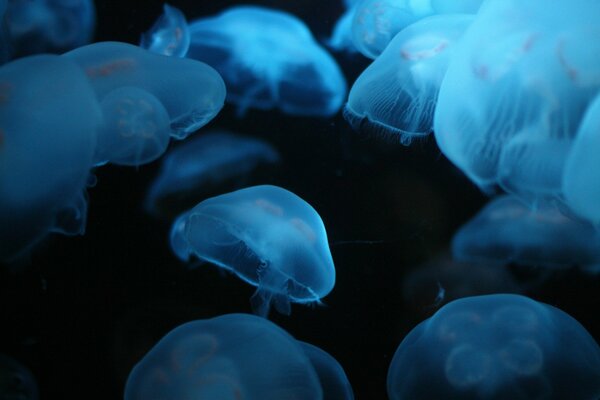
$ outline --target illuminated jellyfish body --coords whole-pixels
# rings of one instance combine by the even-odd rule
[[[190,41],[190,33],[185,15],[178,9],[167,4],[164,4],[164,12],[148,32],[142,35],[140,46],[152,52],[168,56],[185,57],[189,47]]]
[[[592,269],[600,267],[600,233],[591,225],[584,221],[574,219],[562,214],[556,205],[549,201],[539,201],[534,210],[515,197],[506,195],[493,200],[455,234],[452,244],[453,255],[458,259],[468,261],[493,261],[503,263],[514,262],[520,264],[560,268],[570,267],[575,265]]]
[[[323,395],[323,400],[353,400],[354,396],[352,388],[342,367],[330,354],[315,346],[306,342],[298,341],[306,356],[308,357],[318,376]]]
[[[355,1],[351,0],[349,1],[345,1],[346,10],[338,20],[335,25],[331,36],[327,41],[327,45],[331,48],[337,51],[344,51],[352,53],[358,52],[352,40],[352,25],[357,6],[361,2],[357,0]]]
[[[184,142],[178,147],[170,151],[163,161],[159,175],[151,186],[145,202],[145,208],[154,215],[172,217],[195,205],[209,194],[213,195],[237,189],[247,184],[255,176],[260,176],[262,172],[269,172],[280,160],[279,152],[268,143],[262,140],[226,132],[216,131],[201,134]],[[229,190],[222,190],[225,186]]]
[[[600,394],[600,348],[589,333],[573,318],[561,310],[519,295],[500,294],[465,298],[451,302],[440,309],[430,318],[422,322],[407,335],[397,349],[388,371],[387,386],[390,399],[516,399],[596,399]]]
[[[13,48],[16,55],[26,55],[45,52],[60,53],[89,43],[93,37],[96,17],[93,0],[10,0],[8,6],[6,20]]]
[[[0,66],[0,260],[9,260],[25,252],[50,232],[60,232],[66,234],[82,234],[85,227],[87,205],[84,190],[93,159],[97,130],[101,123],[101,113],[94,93],[84,73],[76,64],[61,56],[30,56]],[[67,109],[69,118],[64,117]]]
[[[17,361],[10,357],[0,354],[0,399],[7,400],[37,400],[39,397],[37,384],[32,374],[27,368]]]
[[[160,56],[128,44],[113,42],[103,42],[82,47],[63,55],[79,64],[86,74],[101,104],[105,122],[99,134],[95,163],[99,165],[108,162],[125,165],[139,165],[157,159],[166,149],[170,137],[181,139],[208,123],[222,108],[225,97],[224,83],[217,72],[209,66],[198,61]]]
[[[315,303],[331,291],[335,282],[335,271],[323,223],[317,212],[306,202],[296,195],[280,187],[264,185],[246,188],[205,200],[178,218],[173,225],[171,233],[171,247],[177,256],[185,261],[195,256],[201,260],[208,261],[234,273],[239,277],[258,288],[251,299],[253,312],[266,317],[272,302],[278,311],[284,314],[290,314],[290,302],[303,303]]]
[[[355,47],[365,56],[374,59],[378,57],[397,34],[405,28],[423,18],[436,14],[443,14],[458,13],[475,14],[483,0],[434,1],[430,0],[364,0],[358,4],[352,23],[352,36]]]
[[[596,16],[600,14],[600,3],[587,0],[559,1],[550,8],[543,0],[520,1],[489,0],[484,4],[455,51],[440,89],[434,120],[434,130],[437,143],[444,154],[481,188],[486,190],[500,184],[507,190],[525,199],[560,195],[562,170],[585,109],[600,88],[600,43],[594,39],[600,35]]]
[[[269,109],[276,108],[287,114],[306,116],[331,116],[339,110],[346,95],[346,83],[340,68],[332,57],[317,43],[304,23],[293,15],[280,11],[251,6],[239,6],[231,8],[219,15],[194,21],[190,26],[191,42],[187,56],[207,63],[219,71],[227,85],[227,101],[237,106],[239,115],[243,115],[248,108]]]
[[[131,371],[125,387],[124,400],[216,399],[277,400],[283,399],[322,400],[323,396],[318,377],[302,348],[292,336],[268,320],[247,314],[229,314],[209,319],[189,322],[177,327],[160,340]]]
[[[391,137],[398,137],[403,144],[410,144],[413,139],[428,135],[432,130],[434,113],[438,92],[452,54],[459,40],[475,17],[467,14],[455,14],[451,15],[437,15],[423,19],[409,26],[396,35],[380,56],[360,75],[350,90],[348,101],[344,109],[344,116],[355,130],[368,130]]]
[[[575,213],[591,222],[596,226],[600,226],[600,173],[597,155],[600,148],[600,94],[598,94],[586,112],[578,131],[571,151],[567,158],[563,178],[563,193],[569,206]]]

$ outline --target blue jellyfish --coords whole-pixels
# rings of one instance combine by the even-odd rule
[[[344,117],[356,130],[365,129],[380,134],[396,137],[404,144],[410,144],[413,138],[425,136],[431,132],[433,125],[433,117],[439,89],[455,46],[475,17],[467,14],[454,14],[450,15],[437,15],[420,20],[398,33],[377,59],[361,74],[352,87],[344,112]]]
[[[261,176],[261,172],[270,172],[280,160],[279,152],[266,141],[223,131],[211,131],[187,140],[168,154],[163,161],[159,174],[151,186],[145,202],[145,208],[154,215],[172,217],[197,204],[200,200],[225,192],[219,190],[226,186],[231,191],[243,187],[256,176]]]
[[[600,14],[600,3],[588,0],[558,1],[551,8],[543,0],[519,1],[489,0],[484,4],[455,51],[441,86],[434,118],[435,138],[442,152],[482,189],[487,190],[500,183],[505,189],[526,199],[561,195],[562,173],[570,147],[586,108],[600,88],[600,44],[596,39],[600,34],[596,16]]]
[[[190,41],[190,33],[185,15],[178,9],[167,4],[164,4],[164,12],[148,32],[142,35],[140,46],[155,53],[168,56],[185,57],[189,47]]]
[[[322,400],[323,396],[318,377],[310,361],[297,341],[281,328],[265,319],[245,314],[230,314],[208,319],[189,322],[177,327],[160,340],[131,371],[125,387],[124,400],[216,399],[279,400],[283,399]]]
[[[306,342],[298,341],[304,352],[308,357],[318,376],[323,394],[323,400],[354,400],[354,395],[351,385],[341,365],[330,354],[315,346]]]
[[[0,353],[0,399],[7,400],[37,400],[39,397],[37,385],[32,373],[24,366],[19,362],[12,358]]]
[[[290,313],[290,302],[303,303],[315,303],[331,291],[335,282],[335,271],[324,225],[318,213],[306,202],[296,195],[280,187],[266,185],[250,187],[205,200],[178,218],[173,225],[171,233],[171,245],[176,255],[183,260],[189,260],[191,256],[210,262],[234,273],[239,277],[258,288],[251,299],[252,309],[259,315],[266,316],[272,302],[278,311],[286,315]]]
[[[304,23],[294,16],[281,11],[252,6],[237,6],[229,9],[217,16],[197,20],[190,24],[191,42],[187,56],[207,63],[219,71],[227,85],[227,101],[237,106],[239,115],[243,115],[248,108],[268,109],[277,108],[287,114],[306,116],[331,116],[339,110],[346,95],[346,83],[340,68],[332,57],[317,43]]]
[[[89,43],[93,37],[96,17],[93,0],[10,0],[6,15],[6,21],[13,49],[16,55],[27,55],[46,52],[60,53]]]
[[[456,233],[452,242],[452,252],[457,259],[469,261],[483,261],[505,263],[515,262],[520,264],[561,268],[577,265],[591,270],[600,267],[600,232],[587,222],[571,218],[563,213],[553,201],[539,201],[533,209],[513,196],[506,195],[494,199]]]
[[[87,205],[84,191],[93,159],[96,142],[96,134],[102,119],[98,102],[85,74],[76,64],[61,56],[44,55],[27,57],[0,66],[0,259],[9,260],[25,252],[51,231],[73,234],[84,232]],[[65,119],[65,110],[69,110],[69,117]]]
[[[346,1],[346,10],[336,23],[331,36],[326,42],[329,47],[336,51],[343,51],[351,53],[359,52],[354,45],[352,38],[352,24],[359,1]]]
[[[582,325],[566,313],[556,308],[519,295],[498,294],[464,298],[445,305],[430,318],[417,325],[403,340],[396,351],[388,371],[387,388],[390,399],[515,399],[597,399],[600,395],[600,347]]]

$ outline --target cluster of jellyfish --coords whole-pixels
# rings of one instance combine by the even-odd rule
[[[600,271],[600,170],[597,155],[600,145],[600,3],[590,0],[545,2],[541,0],[346,0],[346,11],[324,44],[320,44],[303,21],[283,11],[250,5],[234,7],[188,22],[184,12],[165,3],[164,13],[136,45],[116,42],[90,43],[95,23],[94,4],[88,1],[8,1],[0,1],[0,196],[0,260],[7,262],[29,253],[50,233],[84,234],[87,215],[87,188],[96,184],[93,171],[108,163],[135,167],[157,160],[167,152],[171,138],[183,142],[164,157],[158,176],[147,192],[145,211],[170,223],[169,243],[176,258],[192,268],[200,262],[218,267],[257,288],[250,300],[253,314],[231,314],[186,323],[170,331],[133,367],[125,387],[124,400],[169,399],[354,399],[353,391],[342,366],[326,351],[297,339],[267,319],[272,309],[289,316],[293,304],[317,304],[335,288],[336,272],[323,219],[311,204],[285,188],[261,183],[260,170],[275,171],[282,158],[275,147],[265,141],[232,132],[194,133],[218,115],[225,102],[232,104],[241,119],[250,108],[306,117],[330,118],[341,111],[351,128],[408,145],[433,133],[441,152],[487,194],[504,191],[455,234],[451,247],[456,262],[516,263],[556,269],[577,266],[589,272]],[[388,368],[387,389],[390,399],[598,399],[600,395],[600,347],[580,323],[557,308],[515,293],[447,293],[438,281],[440,308],[401,340]],[[1,374],[21,374],[22,389],[0,384],[2,397],[28,390],[27,398],[36,399],[38,390],[30,372],[9,357],[0,356]],[[373,59],[348,91],[344,74],[327,48]],[[415,276],[409,285],[416,287],[422,278]]]

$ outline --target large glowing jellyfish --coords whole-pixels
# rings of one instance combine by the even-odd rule
[[[275,186],[264,185],[247,188],[205,200],[176,220],[171,230],[171,247],[180,259],[188,260],[193,256],[233,272],[242,279],[258,288],[250,301],[255,312],[266,317],[272,302],[279,313],[290,314],[290,302],[303,303],[315,303],[331,291],[335,283],[335,270],[328,243],[325,228],[319,215],[308,203],[289,191]]]
[[[519,295],[500,294],[465,298],[449,303],[411,331],[400,344],[392,360],[388,373],[387,387],[390,399],[516,399],[596,399],[600,394],[600,348],[589,333],[573,318],[561,310]]]
[[[269,109],[276,108],[287,114],[309,116],[331,116],[339,110],[346,95],[346,84],[342,73],[336,62],[315,40],[306,25],[293,15],[281,11],[253,6],[237,6],[216,16],[197,20],[190,24],[191,42],[187,56],[207,63],[219,71],[227,85],[227,101],[236,105],[241,116],[248,108]]]
[[[189,49],[190,39],[190,31],[184,14],[178,9],[167,4],[164,4],[164,13],[159,18],[148,32],[142,35],[140,46],[141,47],[158,54],[169,56],[184,57]]]

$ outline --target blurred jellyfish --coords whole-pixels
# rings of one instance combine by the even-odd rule
[[[8,260],[22,254],[51,231],[72,234],[82,233],[85,227],[87,204],[84,191],[93,159],[97,130],[101,123],[101,113],[94,93],[84,73],[76,64],[61,56],[30,56],[0,66],[0,260]],[[65,118],[66,109],[70,117]]]
[[[354,53],[358,51],[354,45],[352,38],[352,24],[359,1],[346,1],[346,9],[342,16],[338,20],[335,25],[331,36],[327,41],[327,45],[335,51],[344,51]]]
[[[463,399],[467,398],[488,399],[596,399],[600,394],[600,348],[589,333],[577,321],[561,310],[519,295],[500,294],[465,298],[451,302],[413,329],[400,344],[392,360],[388,373],[387,386],[390,399]]]
[[[315,346],[306,342],[298,341],[304,352],[309,359],[317,374],[319,379],[323,394],[323,400],[353,400],[354,396],[352,388],[342,367],[330,354]]]
[[[0,353],[0,399],[5,400],[38,400],[38,388],[35,380],[31,372],[24,366],[12,358]]]
[[[190,41],[190,34],[186,18],[180,10],[167,4],[164,4],[164,12],[148,32],[142,35],[140,46],[152,52],[168,56],[185,57],[189,47]]]
[[[600,29],[596,16],[600,14],[600,3],[588,0],[558,1],[549,8],[546,1],[488,0],[484,5],[462,39],[453,56],[440,89],[434,120],[435,137],[442,152],[482,189],[488,189],[499,183],[508,190],[524,199],[548,196],[560,196],[562,170],[585,109],[600,88],[600,42],[594,39],[600,36]]]
[[[456,44],[473,20],[473,16],[465,14],[458,15],[439,15],[423,19],[409,26],[398,34],[394,38],[379,57],[361,74],[352,87],[344,112],[344,117],[356,130],[365,129],[384,135],[398,136],[402,144],[410,144],[413,138],[425,136],[431,132],[433,125],[433,117],[439,89]]]
[[[93,36],[95,27],[95,8],[92,0],[10,0],[6,15],[6,22],[15,54],[20,56],[46,52],[59,53],[84,45],[90,42]]]
[[[268,143],[262,140],[226,132],[216,131],[202,134],[186,141],[181,145],[169,152],[162,163],[161,169],[150,189],[145,202],[145,209],[156,216],[171,218],[192,207],[205,198],[240,188],[275,169],[280,160],[278,151]]]
[[[244,314],[229,314],[205,320],[199,320],[183,324],[171,331],[157,343],[131,371],[125,387],[125,400],[212,399],[278,400],[282,399],[319,400],[324,398],[316,372],[301,347],[292,336],[266,319]]]
[[[290,302],[303,303],[315,303],[331,291],[335,282],[335,270],[328,244],[325,228],[319,214],[306,202],[296,195],[280,187],[264,185],[242,189],[205,200],[176,220],[171,230],[171,245],[178,258],[188,260],[193,256],[233,272],[239,277],[258,288],[250,300],[255,313],[266,317],[272,302],[278,311],[284,314],[290,314]]]
[[[306,116],[331,116],[339,110],[346,95],[346,83],[340,68],[332,57],[317,43],[304,23],[293,15],[280,11],[254,6],[238,6],[227,10],[219,15],[194,21],[190,26],[191,42],[187,56],[207,63],[219,71],[227,85],[227,101],[237,106],[239,115],[243,115],[248,108],[268,109],[277,108],[288,114]]]
[[[493,261],[501,263],[515,262],[520,264],[558,268],[577,266],[593,269],[600,267],[600,233],[591,225],[584,221],[573,219],[563,214],[554,202],[539,201],[533,210],[515,197],[506,195],[493,200],[455,234],[452,243],[452,250],[455,257],[460,260],[471,261]]]

